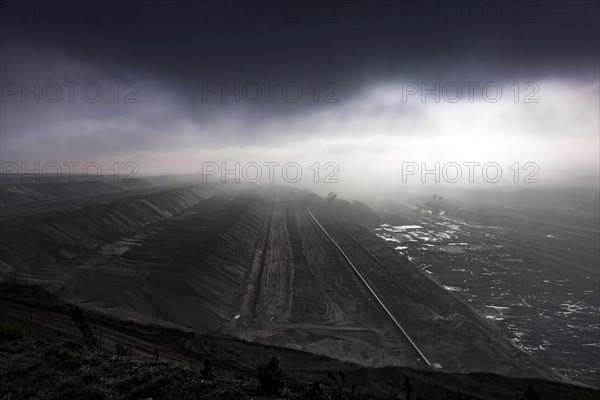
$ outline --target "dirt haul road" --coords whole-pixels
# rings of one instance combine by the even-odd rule
[[[301,349],[367,365],[394,365],[425,366],[424,359],[381,307],[374,296],[348,265],[344,257],[319,226],[293,190],[274,192],[267,199],[272,208],[264,228],[264,240],[258,245],[239,308],[232,316],[229,332],[249,340]]]

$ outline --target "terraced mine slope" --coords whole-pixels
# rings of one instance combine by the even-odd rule
[[[424,274],[413,264],[399,257],[395,250],[368,229],[381,223],[379,217],[364,205],[337,200],[328,202],[311,193],[276,187],[239,193],[232,191],[219,192],[209,185],[192,185],[133,197],[113,199],[11,219],[2,228],[2,271],[50,288],[69,301],[93,300],[95,304],[112,305],[130,309],[202,331],[228,335],[256,342],[302,350],[368,366],[406,366],[458,372],[487,371],[525,377],[561,378],[514,346],[504,337],[495,333],[480,315]],[[424,338],[413,330],[416,323],[422,329],[440,331],[433,341],[429,335]]]

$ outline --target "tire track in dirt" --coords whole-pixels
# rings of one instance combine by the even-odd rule
[[[276,321],[280,322],[287,321],[291,314],[291,307],[293,292],[294,271],[292,261],[293,257],[286,225],[284,205],[279,196],[277,196],[273,210],[271,225],[265,245],[267,249],[263,251],[264,259],[259,295],[256,312],[256,319],[269,322]]]
[[[256,319],[257,317],[258,304],[260,296],[263,277],[266,254],[268,249],[268,239],[270,236],[270,232],[273,219],[274,209],[273,204],[267,218],[266,218],[262,229],[264,233],[261,236],[261,240],[257,245],[255,255],[244,294],[243,294],[238,314],[243,320]]]
[[[325,319],[326,315],[326,306],[322,288],[320,284],[316,279],[304,254],[305,251],[304,244],[298,230],[298,222],[296,216],[296,211],[288,202],[286,205],[286,224],[290,240],[293,257],[294,273],[294,280],[293,291],[294,295],[292,305],[292,319],[295,321],[320,321]]]

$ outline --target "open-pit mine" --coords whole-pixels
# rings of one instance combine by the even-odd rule
[[[124,315],[130,310],[199,331],[310,352],[366,366],[402,366],[451,372],[486,371],[521,377],[534,377],[558,380],[565,379],[523,351],[487,321],[484,314],[466,303],[395,249],[397,244],[381,237],[383,219],[363,203],[321,198],[310,191],[275,185],[241,187],[197,182],[171,182],[159,185],[147,183],[133,187],[80,183],[82,188],[74,193],[74,183],[52,188],[53,192],[32,184],[4,185],[1,239],[1,271],[4,277],[42,286],[68,301]],[[56,192],[71,191],[58,203]]]

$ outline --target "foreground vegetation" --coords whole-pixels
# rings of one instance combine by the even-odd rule
[[[227,370],[210,352],[198,358],[199,363],[182,364],[160,359],[158,352],[146,358],[132,356],[131,349],[116,346],[116,356],[100,350],[101,337],[96,337],[82,313],[73,311],[73,320],[82,333],[80,339],[44,334],[26,324],[0,321],[0,400],[33,399],[101,399],[251,399],[326,400],[389,399],[414,400],[444,399],[449,400],[499,399],[536,400],[596,399],[598,392],[591,389],[538,380],[525,380],[489,374],[456,375],[407,370],[402,372],[391,369],[360,369],[360,375],[350,370],[322,371],[298,381],[298,370],[286,372],[280,366],[279,359],[265,351],[261,357],[255,358],[257,365],[243,369]],[[389,389],[375,397],[371,393],[373,385]],[[474,381],[479,383],[476,388],[472,387]]]
[[[257,366],[256,376],[230,378],[218,376],[215,372],[210,355],[205,358],[203,367],[191,368],[176,363],[155,359],[115,355],[90,349],[82,342],[35,334],[17,323],[0,322],[0,400],[27,399],[175,399],[179,400],[194,399],[278,398],[291,399],[328,399],[333,398],[322,390],[316,398],[314,388],[310,387],[303,391],[292,391],[285,388],[285,374],[274,357]]]
[[[72,341],[32,335],[20,328],[4,323],[0,328],[0,391],[3,399],[139,399],[145,398],[162,399],[183,399],[212,398],[209,394],[215,394],[217,398],[226,392],[222,385],[202,379],[201,371],[189,369],[164,361],[132,357],[124,357],[91,351],[81,344]]]

